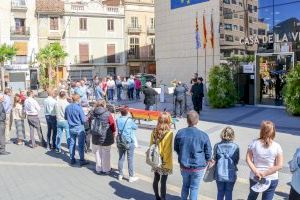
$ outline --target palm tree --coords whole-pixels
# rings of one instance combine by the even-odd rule
[[[58,83],[58,74],[57,69],[59,64],[61,64],[63,60],[67,55],[60,43],[53,43],[48,45],[44,48],[40,50],[37,56],[37,60],[39,63],[40,75],[39,79],[40,83],[44,89],[46,89],[55,85]],[[54,73],[52,72],[57,71]],[[57,77],[54,79],[52,78]]]
[[[0,60],[1,76],[1,88],[3,91],[5,86],[4,81],[4,63],[7,61],[12,59],[16,54],[17,49],[15,47],[7,45],[8,44],[4,44],[0,46]]]

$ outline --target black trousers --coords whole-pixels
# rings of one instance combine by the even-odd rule
[[[199,113],[202,109],[202,104],[203,98],[202,96],[194,95],[192,97],[193,107],[194,105],[194,110]]]
[[[166,198],[166,184],[168,176],[169,175],[160,175],[159,173],[155,172],[154,174],[153,189],[155,194],[156,200],[165,200]],[[159,195],[159,191],[158,186],[160,180],[161,182],[161,187],[160,189],[161,195]]]
[[[289,200],[299,200],[300,198],[300,194],[295,191],[293,187],[292,186],[290,192],[289,196]]]

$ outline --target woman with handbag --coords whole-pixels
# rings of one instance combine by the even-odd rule
[[[233,142],[234,138],[235,138],[234,131],[231,127],[227,127],[222,130],[221,135],[221,142],[217,143],[214,147],[215,173],[215,178],[217,185],[218,192],[217,196],[217,200],[224,200],[224,198],[227,200],[232,200],[232,193],[237,177],[237,166],[240,157],[239,152],[239,146]]]
[[[134,121],[128,115],[128,108],[124,107],[120,109],[121,116],[116,120],[116,122],[118,130],[117,140],[117,144],[119,155],[118,168],[119,174],[117,179],[121,181],[123,178],[123,165],[125,160],[125,156],[127,153],[127,157],[129,176],[129,182],[134,182],[138,180],[138,179],[139,178],[134,176],[134,153],[136,136],[135,135],[135,130],[138,128]]]
[[[154,173],[153,189],[155,194],[156,200],[165,200],[166,198],[166,184],[168,176],[172,174],[173,166],[173,159],[172,154],[173,150],[172,146],[173,140],[173,133],[171,130],[170,126],[171,122],[171,118],[169,114],[165,112],[164,112],[159,116],[158,121],[158,123],[156,127],[151,134],[150,147],[150,149],[152,145],[157,145],[159,150],[159,152],[161,159],[161,166],[152,166],[152,170]],[[161,182],[161,195],[159,195],[159,191],[158,186],[160,180]]]

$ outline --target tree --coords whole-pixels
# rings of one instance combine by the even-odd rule
[[[236,90],[232,74],[232,70],[229,66],[225,65],[221,65],[223,66],[216,66],[212,67],[209,73],[209,79],[208,98],[209,104],[214,108],[223,108],[230,107],[235,105],[237,99]]]
[[[15,47],[7,45],[8,44],[4,44],[0,46],[0,60],[1,76],[1,87],[3,91],[5,86],[4,81],[4,63],[7,61],[12,59],[16,54],[17,49]]]
[[[37,60],[39,64],[39,69],[40,75],[39,80],[40,84],[45,90],[54,86],[58,81],[58,77],[57,68],[60,63],[62,63],[63,60],[67,55],[60,43],[53,43],[48,45],[44,48],[40,50],[37,56]]]
[[[286,78],[286,83],[284,89],[283,95],[284,97],[284,101],[287,108],[287,111],[292,114],[295,115],[299,116],[300,114],[300,64],[298,64],[294,69],[289,72]]]

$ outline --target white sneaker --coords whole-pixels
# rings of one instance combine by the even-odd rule
[[[129,182],[131,183],[136,181],[140,178],[136,177],[129,177]]]
[[[118,180],[121,181],[123,180],[123,176],[122,175],[118,175]]]

